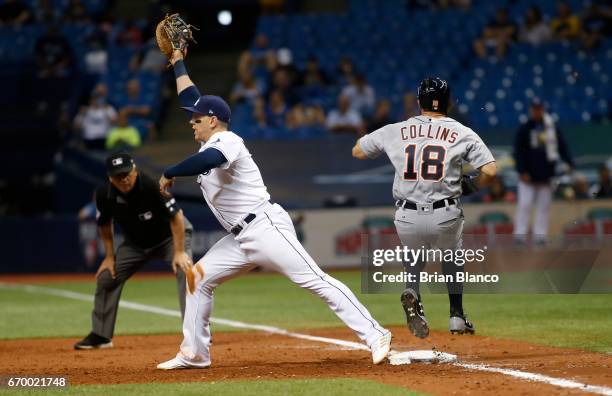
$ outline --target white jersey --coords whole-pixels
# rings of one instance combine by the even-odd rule
[[[205,174],[200,174],[197,180],[207,203],[223,227],[228,231],[247,215],[269,201],[270,196],[264,183],[261,174],[250,153],[246,147],[242,138],[230,131],[214,133],[206,143],[201,145],[200,152],[208,148],[214,148],[220,151],[228,161],[220,167],[214,168]]]
[[[431,203],[447,198],[457,197],[461,195],[462,163],[467,162],[476,169],[495,160],[493,156],[480,137],[471,129],[448,117],[435,118],[424,116],[416,116],[402,122],[387,125],[361,138],[359,142],[362,151],[370,158],[375,158],[385,151],[395,169],[395,175],[393,187],[393,197],[397,200],[407,200],[417,203]]]

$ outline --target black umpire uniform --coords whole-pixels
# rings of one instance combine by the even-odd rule
[[[125,281],[152,259],[162,259],[172,264],[174,254],[173,223],[178,230],[184,229],[184,250],[190,261],[192,257],[191,242],[193,228],[189,221],[184,217],[175,199],[161,195],[158,183],[146,175],[138,172],[130,155],[124,152],[111,155],[107,160],[107,169],[109,176],[131,177],[136,178],[126,182],[134,185],[129,191],[123,192],[109,181],[96,189],[97,221],[107,250],[113,247],[112,224],[118,224],[125,238],[115,251],[114,262],[115,277],[109,270],[103,270],[97,274],[97,281],[92,319],[92,332],[86,337],[75,345],[75,349],[90,349],[111,347],[120,296]],[[184,315],[186,282],[184,271],[176,270],[177,284],[181,314]],[[107,236],[103,235],[106,226]]]

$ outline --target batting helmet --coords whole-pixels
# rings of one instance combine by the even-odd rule
[[[420,108],[427,111],[432,111],[446,114],[449,106],[450,88],[446,81],[438,77],[427,77],[420,82],[417,95]]]

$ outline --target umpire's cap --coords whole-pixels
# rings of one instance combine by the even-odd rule
[[[206,116],[216,116],[221,122],[229,123],[231,118],[231,111],[229,106],[225,100],[218,96],[210,95],[203,95],[205,96],[200,96],[193,106],[180,107],[183,109],[190,112],[200,114]]]
[[[438,77],[427,77],[420,82],[417,95],[420,108],[427,111],[432,111],[446,114],[448,110],[450,94],[450,87],[446,81]]]
[[[124,174],[130,172],[133,168],[135,163],[132,157],[126,152],[125,151],[114,153],[107,157],[106,162],[106,166],[108,175],[113,176],[120,174]]]

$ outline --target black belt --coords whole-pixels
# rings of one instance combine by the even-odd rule
[[[445,199],[433,202],[432,206],[434,210],[447,206],[448,201],[448,206],[457,204],[456,200],[452,198],[448,199]],[[413,202],[406,200],[396,200],[396,206],[402,208],[406,209],[417,210],[417,204]]]
[[[253,221],[256,217],[256,215],[252,213],[249,213],[243,220],[244,225],[248,224]],[[230,232],[237,236],[243,229],[242,225],[238,224],[231,229]]]
[[[251,222],[256,218],[256,214],[250,213],[241,221],[246,225]],[[237,236],[243,229],[242,225],[238,224],[231,228],[230,232],[235,235]],[[273,205],[274,205],[274,201],[270,200],[268,202]]]

